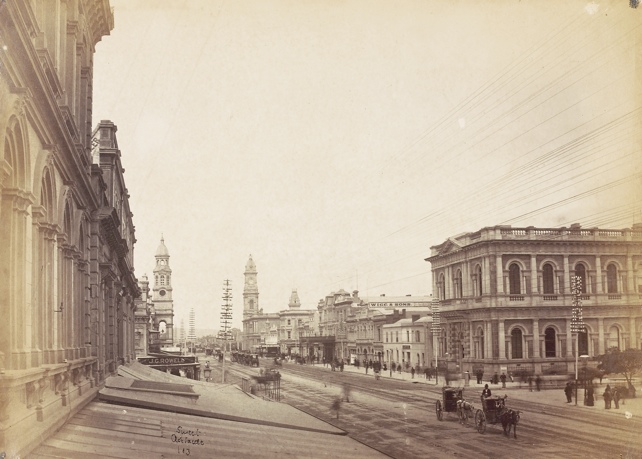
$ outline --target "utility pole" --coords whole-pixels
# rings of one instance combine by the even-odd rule
[[[573,293],[571,327],[571,331],[575,336],[576,345],[575,348],[575,404],[577,407],[578,377],[579,338],[579,334],[585,330],[585,325],[583,318],[581,295],[582,291],[582,279],[578,276],[571,276],[571,293]]]
[[[440,313],[440,303],[439,299],[433,298],[431,304],[432,316],[432,320],[431,329],[433,337],[433,346],[435,361],[435,385],[438,386],[438,357],[439,337],[441,332]]]
[[[228,338],[230,331],[232,320],[232,304],[231,281],[227,279],[223,281],[223,304],[221,310],[221,329],[219,333],[224,340],[223,351],[222,379],[222,383],[225,383],[225,364]]]

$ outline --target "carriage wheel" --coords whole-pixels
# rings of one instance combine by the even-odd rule
[[[442,405],[440,400],[437,400],[436,403],[436,415],[438,420],[441,421],[443,420],[443,412]]]
[[[475,425],[478,432],[482,434],[485,432],[486,428],[486,420],[485,415],[481,410],[477,410],[475,417]]]

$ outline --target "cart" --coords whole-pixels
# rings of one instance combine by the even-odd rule
[[[436,400],[436,415],[438,420],[443,421],[443,412],[453,413],[457,413],[457,402],[463,399],[463,388],[456,388],[448,386],[444,386],[442,389],[442,400]]]
[[[488,424],[494,425],[498,423],[502,423],[503,431],[507,436],[512,428],[516,439],[516,429],[520,416],[520,412],[506,407],[505,403],[507,396],[497,396],[483,397],[482,395],[481,400],[482,409],[477,410],[475,416],[475,425],[479,433],[484,433]]]

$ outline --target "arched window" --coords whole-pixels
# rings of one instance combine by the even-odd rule
[[[581,293],[586,293],[587,291],[587,283],[586,270],[584,265],[580,263],[578,263],[575,267],[575,276],[580,278],[580,287]]]
[[[586,330],[578,333],[578,344],[579,356],[585,355],[589,355],[588,336],[588,334]]]
[[[484,332],[482,327],[478,327],[477,346],[477,358],[484,359]]]
[[[463,296],[462,279],[462,274],[461,270],[458,269],[455,274],[454,283],[454,290],[455,298],[462,298]]]
[[[160,285],[165,285],[165,277],[166,276],[162,275],[160,277]]]
[[[545,357],[549,358],[550,357],[556,357],[556,331],[550,327],[545,330]]]
[[[443,301],[446,297],[445,296],[445,277],[443,273],[441,273],[438,278],[437,288],[438,290],[438,298]]]
[[[554,287],[554,271],[553,267],[550,263],[546,263],[543,267],[543,294],[555,294]]]
[[[415,334],[416,334],[416,338],[415,341],[417,342],[421,342],[420,336],[420,332],[418,331],[416,331]]]
[[[614,325],[609,328],[608,343],[607,347],[610,348],[616,348],[620,349],[621,348],[620,343],[620,332],[618,327]]]
[[[512,263],[509,267],[509,294],[521,294],[521,280],[520,267],[516,263]]]
[[[612,263],[607,266],[607,293],[611,294],[612,293],[618,293],[618,286],[617,277],[618,275],[617,270],[617,266]]]
[[[523,344],[522,333],[521,329],[516,328],[511,331],[511,345],[512,349],[511,356],[512,359],[523,359]]]
[[[254,299],[249,299],[249,309],[252,310],[254,309]]]
[[[407,342],[410,342],[410,331],[407,331]]]
[[[477,265],[476,270],[476,288],[477,286],[476,296],[482,296],[483,292],[482,284],[483,286],[482,277],[482,270],[481,265]]]

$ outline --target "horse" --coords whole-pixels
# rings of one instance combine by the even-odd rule
[[[511,409],[506,409],[500,414],[499,418],[502,424],[503,430],[505,435],[509,437],[511,428],[512,426],[513,430],[514,438],[516,438],[516,428],[520,418],[520,411]]]
[[[465,400],[457,400],[456,405],[457,409],[457,413],[461,424],[467,424],[468,418],[473,416],[474,408],[472,403]]]

